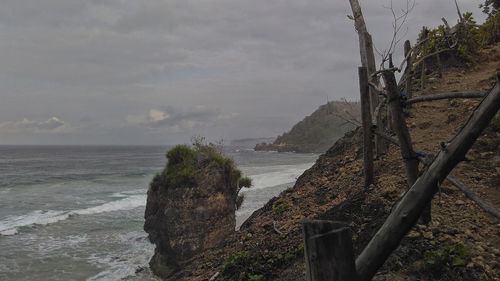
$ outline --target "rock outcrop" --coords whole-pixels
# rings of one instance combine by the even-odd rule
[[[181,268],[183,264],[201,251],[217,246],[228,235],[235,231],[235,212],[239,181],[241,180],[241,172],[235,168],[232,160],[223,157],[211,146],[199,146],[192,149],[182,144],[170,150],[167,155],[168,163],[163,172],[155,176],[150,185],[147,200],[144,229],[149,235],[150,241],[156,245],[155,253],[150,262],[150,266],[154,273],[163,278],[167,277]]]
[[[334,144],[336,140],[343,136],[345,132],[349,131],[355,128],[354,123],[359,123],[360,115],[360,106],[358,102],[334,101],[321,106],[309,116],[305,117],[304,119],[293,126],[291,130],[278,137],[271,143],[258,143],[253,150],[261,151],[296,152],[301,153],[322,153],[326,151]]]

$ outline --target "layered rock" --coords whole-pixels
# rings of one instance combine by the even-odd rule
[[[193,149],[183,146],[178,146],[167,153],[168,162],[167,166],[163,172],[155,176],[148,191],[144,229],[149,235],[150,241],[156,245],[155,253],[149,264],[154,273],[164,278],[181,268],[184,263],[203,250],[217,246],[228,235],[235,230],[235,213],[238,188],[238,183],[241,177],[241,172],[235,168],[231,160],[220,156],[213,148],[208,147]]]

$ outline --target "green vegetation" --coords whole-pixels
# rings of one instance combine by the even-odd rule
[[[470,259],[470,255],[467,250],[465,246],[461,244],[445,244],[434,250],[429,250],[425,251],[424,256],[424,267],[425,271],[431,272],[433,275],[440,276],[448,270],[450,270],[456,267],[461,267],[465,266]]]
[[[177,145],[167,152],[166,157],[168,161],[166,167],[163,172],[156,175],[151,182],[151,187],[154,192],[160,188],[190,188],[197,187],[209,171],[217,171],[227,176],[236,194],[244,187],[251,187],[251,179],[247,177],[242,177],[241,171],[237,169],[232,159],[224,156],[221,142],[217,143],[206,143],[204,138],[199,137],[192,140],[192,146],[184,145]],[[243,202],[243,196],[241,195],[235,199],[238,206]]]
[[[324,152],[334,144],[336,140],[343,136],[346,131],[352,130],[356,126],[351,123],[357,123],[360,118],[360,108],[359,103],[355,102],[339,101],[333,101],[321,106],[309,116],[305,117],[304,119],[293,126],[291,130],[278,137],[272,144],[261,144],[256,146],[256,150],[273,150],[284,151],[307,152]]]
[[[289,209],[289,206],[285,204],[282,203],[284,203],[284,199],[282,198],[280,198],[274,202],[272,207],[275,214],[280,214],[286,210]]]
[[[428,39],[425,50],[420,49],[417,59],[422,58],[424,55],[436,53],[441,50],[448,50],[440,53],[440,57],[441,61],[452,66],[464,64],[468,66],[474,64],[477,60],[479,49],[484,46],[498,42],[500,38],[500,17],[497,12],[499,0],[492,1],[488,0],[482,7],[490,7],[484,11],[489,15],[487,20],[483,25],[479,26],[469,11],[462,15],[464,20],[463,24],[457,26],[458,28],[457,32],[450,34],[444,25],[440,25],[436,28],[432,29],[428,29]],[[426,59],[426,63],[437,64],[437,55]],[[419,35],[420,39],[423,35],[423,31]]]
[[[302,257],[304,249],[304,244],[302,242],[297,246],[290,246],[283,249],[278,249],[273,251],[269,250],[264,253],[260,250],[256,248],[252,250],[246,250],[234,253],[227,258],[224,264],[222,273],[225,280],[251,281],[258,280],[265,280],[271,276],[276,269],[289,265],[297,258]]]
[[[449,34],[449,33],[444,25],[440,25],[436,28],[432,29],[427,29],[428,32],[427,37],[429,38],[426,44],[426,48],[421,48],[417,59],[422,57],[427,54],[435,53],[441,50],[450,50],[445,52],[440,53],[441,60],[446,63],[450,63],[451,60],[455,59],[457,64],[470,64],[475,62],[479,48],[482,44],[482,35],[479,29],[475,27],[476,22],[472,16],[472,13],[466,13],[462,15],[466,24],[459,26],[457,33]],[[437,56],[435,56],[430,58],[426,59],[426,63],[437,64]],[[422,38],[424,30],[419,34],[419,38]]]
[[[498,10],[500,7],[500,0],[485,0],[485,2],[484,3],[479,5],[480,9],[481,7],[483,12],[484,13],[488,15],[488,18],[490,18],[496,15]]]
[[[239,184],[237,184],[241,187],[251,187],[252,183],[251,179],[248,177],[244,177],[239,179]]]
[[[255,253],[250,253],[250,251],[242,251],[233,254],[229,256],[223,266],[223,274],[230,278],[226,279],[233,280],[243,281],[252,280],[261,280],[263,277],[263,275],[257,274],[250,269],[257,266],[262,260],[262,258],[259,254]],[[251,271],[247,273],[248,269]]]

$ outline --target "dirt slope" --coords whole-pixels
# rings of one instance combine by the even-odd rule
[[[275,198],[254,214],[225,244],[207,252],[185,264],[185,269],[169,280],[304,280],[303,248],[300,222],[306,219],[325,219],[345,221],[353,231],[354,246],[356,254],[360,252],[388,215],[393,204],[407,188],[400,152],[396,147],[391,146],[389,152],[375,163],[376,183],[367,190],[363,190],[363,181],[360,143],[361,133],[357,131],[349,133],[318,159],[315,165],[300,177],[294,187],[282,193],[279,198]],[[454,187],[445,182],[432,202],[433,221],[428,226],[417,225],[407,236],[376,276],[374,280],[500,280],[500,221],[485,213]],[[410,112],[407,120],[415,150],[423,152],[437,154],[440,148],[439,142],[447,142],[455,134],[479,101],[457,99],[415,104]],[[499,113],[467,156],[472,161],[459,164],[451,173],[499,210],[500,207],[500,153],[498,149],[500,142],[500,117]],[[489,89],[495,75],[500,69],[500,44],[483,51],[480,63],[475,68],[450,70],[415,96],[444,92]]]

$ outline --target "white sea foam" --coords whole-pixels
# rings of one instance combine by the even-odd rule
[[[145,206],[146,202],[146,195],[132,195],[119,200],[109,202],[96,206],[83,209],[64,211],[58,211],[50,210],[48,211],[36,210],[24,215],[9,217],[1,221],[0,222],[0,235],[8,236],[9,235],[14,235],[18,233],[18,228],[33,225],[45,225],[54,223],[65,220],[74,215],[90,215],[109,212],[126,210],[130,210],[138,207]]]
[[[77,235],[72,235],[60,237],[54,236],[47,236],[42,239],[38,236],[33,234],[31,238],[30,236],[33,246],[31,247],[38,249],[38,252],[42,255],[46,255],[50,256],[55,252],[61,249],[73,248],[77,248],[82,244],[88,241],[88,237],[87,234]]]
[[[0,190],[0,194],[5,194],[9,193],[12,189],[13,188],[3,188],[1,189]]]
[[[146,205],[146,195],[133,195],[119,200],[108,202],[104,204],[84,209],[72,211],[71,214],[86,215],[96,214],[100,213],[116,211],[125,210],[130,210],[142,206]]]
[[[125,234],[119,235],[112,237],[108,237],[108,239],[115,240],[115,239],[126,245],[127,245],[127,250],[114,253],[110,253],[104,256],[92,255],[89,258],[89,262],[105,269],[98,274],[87,279],[87,281],[110,281],[123,280],[124,278],[136,275],[135,270],[139,267],[143,267],[147,265],[154,251],[154,245],[149,242],[145,233],[136,231]]]
[[[37,210],[27,214],[18,216],[8,217],[7,219],[0,221],[0,234],[5,236],[9,235],[13,235],[17,233],[17,228],[19,227],[37,224],[45,225],[60,220],[65,219],[69,216],[63,211],[45,211]]]
[[[246,188],[241,191],[243,192],[247,192],[250,190],[262,189],[280,185],[290,183],[294,183],[299,176],[307,169],[312,166],[312,163],[306,163],[308,164],[296,165],[285,165],[277,166],[269,168],[269,170],[278,170],[271,172],[265,173],[249,176],[252,180],[252,187],[249,189]]]

